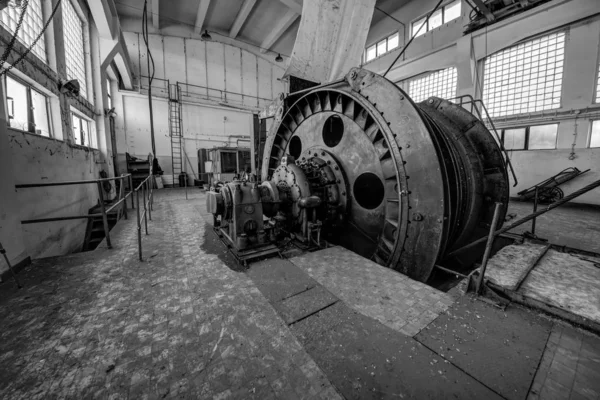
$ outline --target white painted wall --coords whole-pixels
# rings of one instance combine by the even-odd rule
[[[479,98],[475,82],[481,81],[481,62],[486,56],[530,37],[560,28],[568,29],[565,53],[565,70],[563,78],[562,103],[560,109],[502,120],[495,120],[497,127],[517,127],[558,121],[559,127],[556,150],[510,151],[509,155],[517,173],[519,184],[511,189],[511,196],[545,179],[567,167],[575,166],[581,170],[593,169],[585,175],[560,187],[567,194],[600,178],[600,148],[588,149],[591,119],[600,118],[600,105],[593,102],[598,71],[600,40],[600,11],[598,0],[555,0],[465,36],[462,29],[468,22],[469,7],[463,0],[462,17],[414,39],[406,54],[395,66],[386,77],[395,82],[426,72],[455,66],[458,71],[458,95],[469,94]],[[399,53],[403,42],[403,27],[389,18],[385,18],[371,29],[366,44],[370,45],[396,31],[400,31],[401,47],[364,65],[366,69],[382,74]],[[392,14],[406,25],[406,34],[410,36],[410,24],[436,6],[437,0],[412,1]],[[600,204],[600,189],[596,189],[574,200],[581,203]],[[575,159],[569,159],[573,144]],[[556,118],[557,113],[565,116]]]
[[[228,146],[233,147],[250,147],[249,139],[253,128],[253,114],[271,102],[274,97],[285,91],[285,84],[278,79],[283,75],[283,67],[245,50],[226,44],[179,37],[150,35],[150,47],[155,64],[155,80],[153,84],[153,107],[156,150],[159,163],[166,174],[172,174],[166,79],[172,84],[180,82],[183,91],[182,122],[184,145],[189,161],[184,159],[184,171],[188,172],[190,180],[197,171],[197,149]],[[125,31],[124,36],[132,63],[132,67],[139,93],[121,91],[115,96],[114,103],[117,113],[116,126],[120,169],[125,170],[125,151],[136,157],[146,157],[151,150],[148,98],[146,94],[148,69],[144,41],[139,33]],[[247,140],[239,140],[243,135]]]

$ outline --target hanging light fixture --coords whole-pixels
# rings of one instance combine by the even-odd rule
[[[205,41],[211,41],[212,39],[211,35],[209,34],[207,30],[205,30],[201,35],[201,39]]]
[[[278,53],[278,55],[275,59],[276,62],[282,62],[283,60],[282,56]]]

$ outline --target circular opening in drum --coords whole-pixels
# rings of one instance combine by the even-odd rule
[[[354,198],[360,206],[366,209],[376,209],[382,202],[385,195],[385,191],[383,183],[378,176],[369,172],[367,172],[360,175],[354,182],[353,189]]]
[[[334,147],[339,144],[342,139],[344,132],[344,125],[342,119],[336,115],[331,115],[325,122],[322,133],[324,143],[329,147]]]
[[[290,155],[297,159],[299,158],[302,152],[302,144],[301,139],[297,136],[293,136],[290,141],[289,147],[288,150]]]

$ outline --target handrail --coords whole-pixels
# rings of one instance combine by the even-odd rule
[[[112,248],[112,244],[110,238],[108,220],[107,214],[119,205],[125,202],[127,198],[131,196],[132,202],[132,207],[134,207],[133,202],[132,190],[125,194],[123,182],[126,178],[129,182],[129,187],[132,188],[132,179],[131,174],[122,174],[121,176],[109,178],[101,178],[93,180],[72,181],[24,184],[15,185],[16,189],[44,187],[65,186],[88,184],[97,184],[101,213],[45,218],[22,220],[20,224],[28,224],[70,220],[81,219],[86,219],[102,217],[103,221],[103,226],[108,248]],[[117,202],[107,209],[104,203],[104,191],[101,184],[109,181],[121,181],[121,189],[119,192]],[[123,216],[128,219],[127,209],[126,204],[123,204]]]
[[[142,251],[142,242],[141,227],[143,222],[145,226],[145,234],[148,235],[148,219],[152,221],[151,211],[152,213],[153,199],[153,193],[154,183],[150,184],[150,178],[154,178],[153,171],[153,157],[150,153],[148,157],[150,166],[149,175],[132,191],[136,194],[137,214],[137,226],[138,250],[139,260],[143,262]],[[144,212],[141,214],[139,199],[140,190],[142,191]]]

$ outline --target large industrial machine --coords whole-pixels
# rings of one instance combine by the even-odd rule
[[[415,104],[404,91],[383,77],[366,70],[355,68],[342,80],[294,93],[283,99],[267,139],[262,161],[261,182],[233,181],[208,194],[207,204],[215,219],[215,228],[242,260],[275,252],[282,242],[292,240],[307,250],[329,244],[339,245],[420,281],[426,281],[437,262],[444,260],[451,251],[487,234],[492,221],[496,201],[507,204],[509,192],[505,160],[496,140],[479,119],[461,106],[445,100],[433,97]],[[452,261],[456,263],[472,263],[480,253],[474,250]]]

